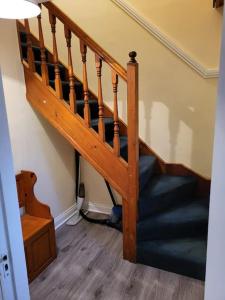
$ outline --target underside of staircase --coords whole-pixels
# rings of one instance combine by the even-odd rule
[[[124,258],[128,260],[203,280],[205,276],[210,182],[181,165],[167,164],[154,153],[138,136],[138,66],[135,52],[130,53],[130,60],[126,71],[58,8],[53,3],[46,3],[44,7],[48,9],[53,38],[53,51],[45,48],[40,15],[38,18],[39,34],[38,38],[31,34],[28,21],[22,23],[17,21],[21,56],[24,68],[27,92],[27,98],[31,105],[49,121],[73,146],[120,194],[123,199],[123,224]],[[114,103],[113,112],[103,103],[101,80],[101,70],[103,61],[112,68],[112,87]],[[128,126],[118,117],[117,91],[118,81],[120,77],[128,83]],[[86,53],[88,47],[96,54],[96,66],[98,81],[98,96],[89,90],[88,86],[86,62]],[[66,67],[58,58],[57,46],[55,33],[57,18],[65,25],[65,35],[68,51],[68,66]],[[80,39],[80,46],[83,68],[83,80],[78,79],[73,71],[71,40],[72,33]]]

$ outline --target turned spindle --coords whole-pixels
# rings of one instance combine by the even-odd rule
[[[71,111],[73,111],[75,114],[76,112],[76,102],[75,83],[75,79],[74,75],[72,58],[71,47],[71,40],[72,36],[71,32],[66,25],[64,27],[65,35],[68,51],[68,67],[69,85],[70,89],[69,96],[69,100]]]
[[[118,108],[118,76],[116,72],[114,71],[112,71],[112,80],[114,99],[114,138],[113,140],[114,152],[116,156],[120,156],[120,144],[119,129],[119,125]]]
[[[33,54],[32,44],[31,35],[29,23],[28,19],[25,19],[25,29],[27,37],[27,59],[30,71],[35,72],[34,53]]]
[[[55,73],[55,86],[56,94],[59,99],[63,99],[62,84],[60,74],[59,62],[58,58],[58,54],[56,38],[56,17],[52,14],[49,11],[49,18],[51,26],[51,30],[53,39],[53,58],[55,69],[54,67]]]
[[[41,68],[42,80],[44,84],[49,85],[49,79],[47,63],[46,53],[44,41],[43,31],[42,27],[41,14],[36,18],[38,18],[38,22],[39,36],[39,41],[41,56]],[[39,4],[39,5],[41,9],[41,4]]]
[[[90,127],[90,115],[89,98],[88,84],[87,73],[86,59],[87,51],[87,47],[84,43],[84,42],[80,40],[80,49],[82,58],[83,66],[83,84],[84,102],[84,117],[85,123],[87,127]]]
[[[104,140],[105,142],[105,133],[104,114],[104,108],[102,90],[102,82],[101,78],[102,74],[102,60],[97,54],[95,57],[96,62],[96,66],[98,81],[98,102],[99,110],[98,117],[99,115],[98,126],[98,132],[103,142]]]

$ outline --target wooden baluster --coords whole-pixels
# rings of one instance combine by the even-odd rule
[[[102,73],[102,59],[97,55],[95,56],[97,73],[98,81],[98,99],[99,113],[98,128],[98,132],[103,142],[104,140],[105,142],[105,133],[104,114],[104,108],[102,92],[102,83],[101,79]]]
[[[130,60],[127,66],[127,85],[128,89],[127,93],[128,109],[128,199],[123,199],[123,248],[124,258],[130,261],[135,262],[136,258],[136,232],[137,212],[139,193],[139,142],[138,101],[138,64],[136,61],[136,52],[129,52]]]
[[[42,80],[44,84],[49,85],[49,79],[47,63],[46,54],[45,46],[44,42],[44,38],[43,34],[41,18],[41,14],[36,18],[38,18],[38,22],[39,36],[40,49],[41,55],[41,68]],[[39,4],[39,5],[41,9],[41,4]]]
[[[63,99],[62,84],[60,74],[59,62],[58,58],[58,54],[56,38],[56,18],[54,15],[49,12],[49,17],[53,39],[53,57],[55,68],[55,85],[56,95],[57,95],[59,99]]]
[[[118,76],[116,72],[114,71],[112,71],[112,79],[114,98],[114,137],[113,141],[114,149],[114,154],[115,152],[116,156],[120,156],[120,144],[119,129],[119,125],[118,108],[118,100],[117,96],[118,88]]]
[[[71,32],[65,24],[64,28],[67,45],[68,51],[68,65],[69,83],[70,90],[69,97],[70,107],[72,112],[76,113],[76,102],[75,83],[75,79],[73,70],[73,66],[71,48],[71,39],[72,37]]]
[[[89,99],[88,82],[87,75],[86,58],[87,51],[87,47],[84,43],[84,42],[80,40],[80,49],[82,57],[83,67],[83,84],[84,102],[84,117],[85,123],[87,127],[90,127],[90,116]]]
[[[32,47],[32,43],[30,29],[29,23],[28,19],[25,19],[25,29],[27,37],[27,57],[29,68],[32,72],[35,72],[35,70],[34,55]]]

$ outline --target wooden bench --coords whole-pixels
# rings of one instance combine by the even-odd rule
[[[23,171],[16,176],[17,189],[19,202],[19,206],[24,208],[24,213],[21,217],[21,220],[23,236],[25,252],[27,268],[29,283],[42,272],[56,257],[56,243],[55,236],[54,221],[48,206],[38,201],[34,194],[34,186],[37,180],[36,176],[33,172]]]

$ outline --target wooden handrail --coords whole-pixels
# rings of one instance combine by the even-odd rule
[[[109,54],[99,45],[89,36],[73,21],[59,9],[56,5],[51,2],[47,2],[42,4],[55,16],[64,24],[66,24],[69,30],[70,30],[80,39],[94,52],[114,70],[124,81],[127,81],[127,72],[125,68],[124,68]]]

